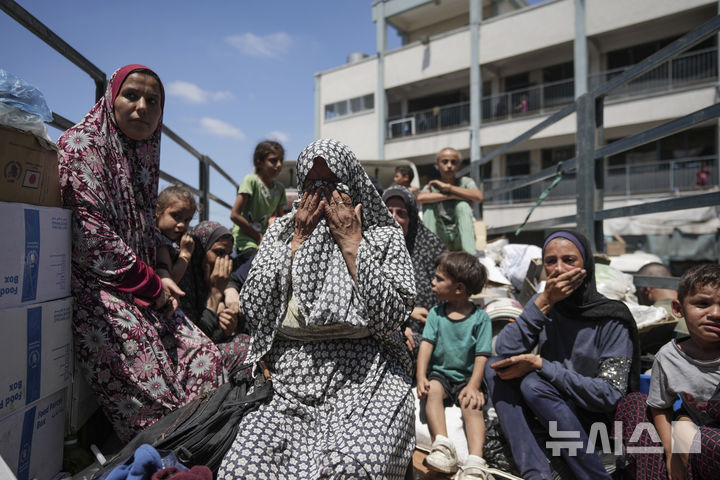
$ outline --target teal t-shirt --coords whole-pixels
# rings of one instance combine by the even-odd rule
[[[269,218],[277,211],[278,207],[286,203],[285,187],[278,181],[274,179],[272,188],[267,188],[256,174],[252,173],[245,176],[238,190],[238,195],[247,193],[248,197],[241,215],[260,233],[264,234],[268,227]],[[233,225],[232,232],[236,251],[242,251],[251,248],[258,248],[257,242],[242,232],[238,225]]]
[[[452,218],[454,215],[455,207],[460,200],[451,199],[453,200],[447,200],[440,202],[446,214]],[[466,189],[476,189],[477,185],[471,177],[463,176],[458,179],[457,184],[460,187]],[[423,212],[429,209],[433,209],[437,208],[437,204],[433,203],[423,204]],[[427,185],[421,190],[424,192],[438,192],[440,191]]]
[[[445,313],[446,302],[433,307],[429,312],[423,332],[423,339],[433,344],[434,348],[429,363],[428,373],[437,373],[453,382],[459,383],[467,381],[471,376],[476,355],[491,356],[492,348],[492,330],[491,321],[487,313],[478,307],[469,315],[461,320],[450,320]]]

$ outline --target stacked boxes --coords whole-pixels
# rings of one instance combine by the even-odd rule
[[[0,372],[0,455],[18,480],[35,478],[39,480],[50,479],[61,470],[67,398],[67,387],[72,383],[72,300],[70,296],[71,254],[71,212],[60,207],[56,151],[30,133],[0,126],[0,216],[3,220],[4,235],[0,237],[0,358],[3,368]]]

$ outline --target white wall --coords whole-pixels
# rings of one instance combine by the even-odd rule
[[[377,120],[376,110],[373,110],[323,123],[321,129],[321,137],[337,139],[349,146],[359,159],[364,159],[368,160],[377,159],[378,153]]]
[[[324,115],[324,106],[327,104],[356,97],[375,92],[377,83],[377,58],[373,57],[359,61],[355,63],[342,66],[330,71],[323,72],[320,77],[321,101]]]
[[[385,149],[385,153],[386,159],[406,159],[421,156],[434,155],[443,148],[450,146],[459,150],[465,150],[470,148],[470,134],[469,130],[457,131],[458,130],[447,133],[441,133],[437,134],[412,137],[406,140],[394,140],[386,144]]]
[[[432,78],[463,69],[467,69],[470,61],[469,52],[469,30],[465,28],[446,35],[433,38],[426,45],[419,43],[390,52],[386,55],[385,70],[385,80],[387,89],[425,79]]]

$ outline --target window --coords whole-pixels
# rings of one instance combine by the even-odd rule
[[[366,95],[352,98],[348,100],[344,100],[330,104],[325,105],[325,120],[328,120],[374,109],[374,94],[368,94]]]

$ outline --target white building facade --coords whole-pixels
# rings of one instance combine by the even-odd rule
[[[371,7],[377,27],[378,54],[371,56],[351,55],[347,64],[315,75],[315,137],[334,137],[348,144],[361,159],[408,159],[417,165],[422,185],[434,175],[435,154],[446,145],[458,149],[466,162],[479,159],[567,105],[581,94],[610,79],[717,15],[718,0],[550,0],[530,7],[522,0],[376,0]],[[718,68],[717,40],[714,36],[613,92],[604,101],[604,141],[619,139],[711,105],[717,102]],[[706,165],[711,171],[711,183],[717,184],[718,121],[712,121],[605,160],[605,206],[624,205],[640,196],[660,196],[696,188],[697,171]],[[481,167],[482,186],[488,190],[574,157],[576,121],[574,113]],[[520,223],[546,185],[537,184],[485,201],[483,218],[490,227]],[[561,181],[549,201],[534,213],[534,220],[573,213],[575,188],[573,175]],[[384,49],[387,24],[402,35],[403,46],[388,52]]]

